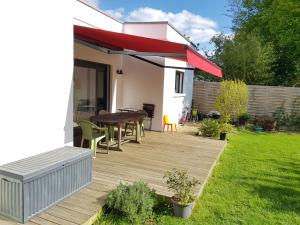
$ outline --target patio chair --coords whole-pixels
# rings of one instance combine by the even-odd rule
[[[135,134],[134,133],[134,130],[136,130],[136,124],[132,122],[129,122],[125,124],[125,135],[127,134],[127,130],[130,129],[131,131],[131,135]],[[141,137],[145,137],[145,134],[144,125],[143,121],[142,121],[140,129],[140,135]],[[145,117],[147,116],[147,112],[144,110],[138,110],[137,112],[143,113],[145,116]]]
[[[134,133],[134,129],[135,131],[136,127],[135,123],[129,122],[130,123],[126,123],[125,126],[125,135],[127,134],[127,130],[130,129],[131,131],[131,135],[135,134]],[[144,124],[145,123],[141,123],[140,134],[140,136],[145,137]]]
[[[193,118],[191,118],[193,122],[197,122],[198,120],[198,110],[196,109],[192,109],[191,116]]]
[[[108,127],[109,137],[112,142],[114,138],[114,128],[116,127],[112,126],[107,126]],[[99,115],[105,115],[111,113],[106,110],[100,110],[98,114]],[[97,124],[101,127],[107,127],[104,125],[103,125]]]
[[[84,140],[88,140],[89,142],[89,147],[93,152],[94,150],[94,158],[96,158],[97,146],[98,142],[105,138],[107,145],[107,153],[108,155],[109,145],[109,141],[108,128],[101,128],[99,127],[95,124],[87,120],[84,120],[79,122],[80,128],[81,126],[82,132],[81,147],[83,147]]]
[[[166,125],[167,127],[167,131],[169,131],[169,127],[171,126],[171,132],[173,132],[173,128],[174,126],[176,132],[177,130],[177,126],[175,122],[171,122],[169,121],[169,117],[168,115],[164,115],[163,118],[163,132],[165,131]]]

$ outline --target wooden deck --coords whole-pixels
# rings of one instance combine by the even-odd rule
[[[107,193],[112,189],[120,182],[131,182],[141,180],[148,182],[149,185],[155,189],[158,194],[166,196],[171,196],[171,194],[167,189],[162,177],[165,171],[175,167],[186,168],[190,174],[200,180],[201,184],[196,189],[196,194],[200,194],[211,173],[214,166],[225,146],[225,142],[196,136],[196,127],[186,126],[180,127],[179,132],[170,133],[146,132],[146,137],[142,139],[142,144],[128,143],[123,146],[125,152],[110,151],[108,155],[104,154],[98,153],[93,165],[93,179],[92,184],[62,201],[50,209],[32,218],[26,225],[64,225],[91,224],[101,211],[101,208],[104,204]],[[0,216],[0,225],[14,225],[18,224]]]

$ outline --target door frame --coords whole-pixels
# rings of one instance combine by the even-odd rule
[[[111,69],[109,64],[104,64],[96,62],[88,61],[89,60],[76,59],[75,57],[74,62],[74,68],[76,66],[89,68],[96,69],[96,78],[97,80],[97,75],[101,67],[101,71],[104,67],[104,80],[106,84],[107,85],[104,85],[106,96],[105,103],[106,101],[106,107],[109,112],[110,110],[111,105],[110,98],[110,88],[111,90],[110,84],[110,80],[111,78],[110,73]],[[96,86],[96,94],[97,92],[97,84]]]

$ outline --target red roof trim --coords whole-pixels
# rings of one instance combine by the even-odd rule
[[[123,50],[125,49],[140,52],[165,53],[178,53],[186,56],[180,57],[171,57],[180,60],[185,61],[191,65],[202,70],[218,77],[222,77],[222,73],[221,68],[217,66],[211,62],[199,53],[190,47],[184,44],[172,42],[164,40],[157,39],[133,35],[115,32],[105,30],[74,25],[74,31],[75,37],[95,44],[101,46],[115,50]]]

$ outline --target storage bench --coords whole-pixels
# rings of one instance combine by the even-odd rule
[[[92,178],[92,154],[90,150],[81,148],[71,147],[65,147],[44,153],[38,155],[0,166],[0,214],[1,214],[24,224],[28,219],[46,209],[68,196],[82,188],[90,183]]]

